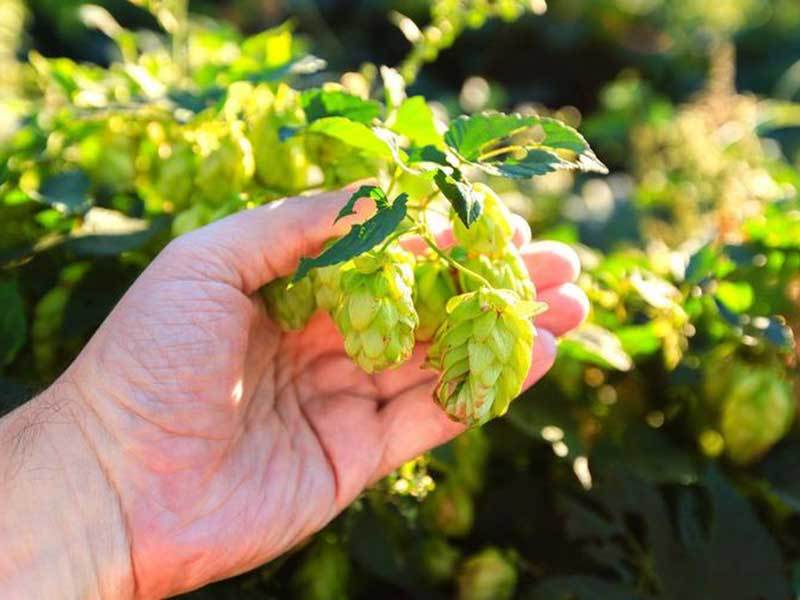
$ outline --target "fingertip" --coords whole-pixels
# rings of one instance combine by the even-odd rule
[[[574,250],[567,245],[560,242],[544,240],[527,243],[520,250],[531,278],[538,290],[543,290],[563,284],[576,281],[580,273],[580,261]]]
[[[532,352],[532,361],[530,370],[523,385],[523,390],[528,389],[545,375],[552,367],[555,361],[557,346],[555,336],[549,331],[542,328],[537,328],[536,335]]]
[[[579,326],[587,318],[590,308],[588,298],[581,288],[571,282],[545,290],[539,294],[538,299],[548,305],[548,310],[536,318],[537,325],[545,328],[559,337]]]
[[[530,226],[526,219],[519,215],[512,212],[510,219],[513,229],[513,242],[516,246],[521,248],[530,242],[532,237],[532,234]]]

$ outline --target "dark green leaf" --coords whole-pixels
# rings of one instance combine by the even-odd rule
[[[363,185],[351,195],[348,201],[338,214],[334,222],[351,215],[355,214],[354,209],[356,203],[359,199],[366,198],[370,198],[375,202],[376,206],[379,210],[385,209],[390,205],[387,197],[383,190],[377,186]]]
[[[82,171],[68,171],[47,178],[42,184],[39,191],[40,200],[66,214],[80,214],[88,210],[92,202],[88,196],[90,181]]]
[[[372,100],[366,100],[341,90],[330,90],[314,89],[303,92],[301,99],[309,123],[325,117],[343,117],[347,119],[365,124],[369,124],[380,115],[380,104]]]
[[[445,142],[463,159],[470,162],[477,162],[484,148],[488,145],[512,134],[533,126],[539,121],[536,117],[527,117],[517,114],[510,115],[497,112],[486,112],[475,115],[458,117],[452,121],[445,135]]]
[[[475,192],[471,185],[461,177],[461,172],[455,169],[451,176],[439,168],[434,177],[434,181],[441,192],[450,202],[461,221],[468,227],[479,217],[482,211],[482,195]]]
[[[406,194],[400,194],[391,205],[378,206],[378,211],[373,217],[361,224],[355,224],[347,234],[338,240],[319,256],[311,259],[303,258],[293,278],[293,282],[299,281],[313,268],[337,264],[353,258],[370,250],[383,241],[397,228],[406,215],[408,198]],[[366,191],[366,195],[371,195],[370,191]]]
[[[685,282],[693,285],[713,275],[713,270],[718,260],[719,254],[713,245],[707,244],[691,256],[685,274]]]
[[[25,313],[23,299],[19,292],[16,281],[0,281],[0,365],[6,365],[12,362],[18,352],[25,343],[27,336],[27,321]]]

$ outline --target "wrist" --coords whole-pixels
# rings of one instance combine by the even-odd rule
[[[0,420],[0,497],[4,500],[0,510],[0,537],[3,541],[3,550],[0,554],[0,597],[92,598],[131,598],[135,593],[128,541],[119,497],[103,466],[101,449],[97,443],[100,426],[68,382],[60,381],[36,398]]]

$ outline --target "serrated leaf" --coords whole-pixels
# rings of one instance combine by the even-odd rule
[[[392,158],[392,154],[388,145],[371,129],[362,123],[342,117],[335,116],[321,118],[308,125],[307,132],[320,134],[337,139],[354,148],[388,160]]]
[[[341,263],[370,250],[385,240],[400,224],[406,215],[408,198],[406,194],[401,194],[390,205],[386,204],[378,205],[378,211],[373,217],[363,223],[354,225],[348,233],[337,241],[316,258],[302,258],[299,266],[293,277],[292,281],[297,282],[307,275],[312,268],[327,266]],[[367,194],[359,197],[371,196],[371,191],[362,192],[365,186],[356,191]],[[341,212],[346,212],[347,206]],[[355,201],[351,198],[353,205]]]
[[[23,299],[19,292],[16,281],[0,281],[0,365],[6,365],[12,362],[18,352],[24,344],[27,338],[27,321],[25,313]]]
[[[55,208],[61,212],[69,215],[80,214],[88,210],[91,205],[91,201],[88,195],[90,184],[88,177],[81,171],[68,171],[47,178],[42,184],[39,190],[39,200]]]
[[[632,359],[625,351],[618,337],[612,332],[597,325],[591,324],[585,324],[565,336],[559,346],[559,352],[569,356],[577,360],[591,363],[608,368],[612,368],[622,371],[630,370],[633,365]]]
[[[475,192],[471,185],[461,177],[461,172],[455,169],[451,176],[439,168],[434,176],[434,181],[441,192],[450,202],[461,221],[468,227],[480,216],[483,206],[483,198],[481,194]]]
[[[446,143],[464,161],[475,165],[491,174],[511,178],[528,178],[562,169],[578,169],[584,171],[606,173],[607,169],[596,157],[586,141],[576,130],[555,119],[493,112],[487,112],[476,115],[459,117],[452,122],[445,136]]]
[[[356,203],[359,199],[366,198],[371,198],[375,203],[378,210],[386,209],[389,205],[389,201],[386,195],[382,189],[376,186],[367,185],[363,185],[351,195],[348,201],[338,214],[334,222],[338,222],[342,218],[355,214],[354,209]]]
[[[313,89],[302,93],[301,100],[308,122],[312,122],[327,117],[337,116],[365,124],[369,124],[380,115],[381,108],[378,102],[371,100],[366,100],[341,90],[333,90]]]
[[[452,121],[445,135],[445,142],[463,159],[470,162],[477,162],[485,146],[508,136],[516,132],[522,131],[535,125],[538,119],[531,116],[527,117],[517,114],[505,114],[497,112],[485,112],[470,116],[460,116]]]

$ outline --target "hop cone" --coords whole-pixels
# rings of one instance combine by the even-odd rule
[[[723,401],[721,424],[721,432],[725,441],[725,449],[730,459],[737,464],[747,464],[761,457],[787,433],[795,417],[795,404],[792,385],[772,369],[764,367],[747,367],[740,365],[733,377],[729,390]]]
[[[418,324],[418,319],[413,302],[413,256],[398,247],[381,252],[372,252],[359,256],[343,268],[341,279],[341,301],[335,313],[335,321],[345,340],[345,351],[368,374],[398,365],[410,357],[414,344],[414,331]]]
[[[472,253],[492,255],[501,253],[511,241],[513,236],[513,228],[509,220],[510,212],[495,193],[488,186],[478,183],[473,186],[474,190],[483,196],[483,209],[478,219],[467,228],[459,218],[452,217],[454,238]]]
[[[316,310],[316,305],[313,286],[310,278],[306,277],[289,287],[289,278],[278,279],[265,286],[261,290],[269,315],[284,330],[298,330],[303,328]]]
[[[518,395],[531,364],[531,355],[534,339],[534,330],[530,318],[541,310],[542,305],[521,299],[511,291],[482,288],[477,291],[454,297],[447,305],[448,318],[437,333],[428,358],[428,364],[442,372],[434,397],[452,419],[471,426],[483,424],[490,419],[505,413],[512,399]]]
[[[316,301],[319,308],[328,312],[333,312],[340,302],[341,292],[340,283],[342,266],[337,264],[329,266],[317,268],[311,272],[310,277],[313,284]]]
[[[416,332],[416,339],[420,341],[430,341],[446,317],[446,306],[448,301],[457,294],[455,283],[449,265],[435,254],[431,254],[417,261],[414,272],[415,281],[414,294],[414,303],[419,319],[419,325]]]
[[[534,300],[536,295],[535,289],[518,249],[510,241],[500,253],[491,256],[484,254],[472,255],[458,261],[466,267],[486,279],[493,287],[512,290],[523,300]],[[467,292],[476,290],[481,286],[476,280],[463,272],[459,272],[459,282],[462,290]]]
[[[472,529],[474,518],[474,506],[473,499],[465,488],[458,482],[449,482],[439,486],[433,491],[422,505],[421,510],[422,521],[429,530],[440,533],[448,537],[463,537]]]
[[[457,566],[460,556],[459,550],[453,546],[443,538],[439,537],[434,537],[426,539],[422,543],[419,552],[419,556],[423,573],[434,583],[441,583],[451,578]]]
[[[510,600],[513,596],[516,588],[518,575],[515,565],[498,549],[490,547],[466,559],[460,566],[457,578],[459,600]]]

